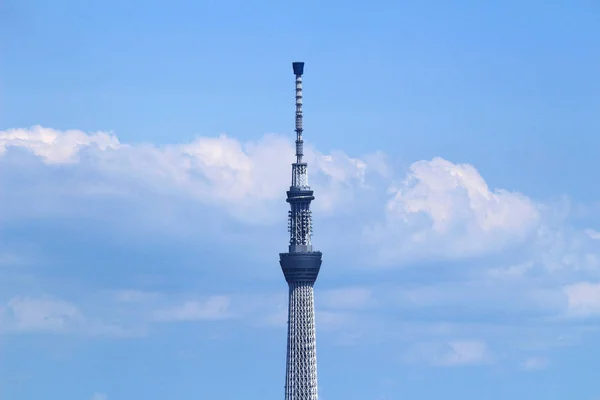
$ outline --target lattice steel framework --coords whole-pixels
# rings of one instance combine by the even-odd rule
[[[315,320],[313,286],[320,270],[322,253],[312,249],[312,217],[309,205],[314,198],[313,193],[308,184],[307,164],[303,162],[302,87],[303,62],[294,62],[293,67],[296,78],[296,114],[295,118],[296,144],[296,161],[292,165],[292,183],[287,194],[287,202],[291,204],[288,216],[288,228],[290,235],[289,252],[280,254],[280,264],[289,287],[288,329],[285,392],[285,400],[318,400]]]

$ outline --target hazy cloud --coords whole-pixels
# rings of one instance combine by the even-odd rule
[[[11,299],[5,307],[5,325],[9,330],[26,331],[24,332],[37,331],[48,331],[52,332],[65,331],[74,325],[82,322],[83,318],[80,312],[76,306],[63,300],[48,298],[16,297]]]
[[[157,310],[155,315],[157,321],[169,322],[184,321],[207,320],[222,319],[230,316],[229,312],[230,300],[228,296],[213,296],[201,301],[194,300],[186,301],[180,305]]]
[[[418,345],[410,352],[409,359],[414,362],[422,362],[436,366],[445,367],[449,367],[473,365],[487,363],[491,361],[491,356],[485,342],[477,340],[455,340],[441,343],[422,343]]]
[[[568,311],[570,315],[577,316],[581,316],[600,315],[600,283],[583,282],[565,286],[564,291],[568,299]]]
[[[525,370],[530,371],[536,371],[546,369],[549,365],[549,361],[544,357],[529,357],[523,362],[522,366]]]
[[[600,232],[597,231],[592,229],[586,229],[585,232],[589,237],[595,240],[600,240]]]
[[[351,287],[349,288],[344,288],[328,290],[321,294],[319,296],[320,305],[326,308],[342,309],[359,309],[368,305],[372,298],[371,296],[371,292],[368,288],[360,287]]]

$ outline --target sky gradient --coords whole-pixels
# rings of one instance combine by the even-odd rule
[[[174,399],[275,399],[284,397],[286,289],[277,254],[287,248],[285,191],[290,183],[294,133],[294,79],[291,61],[306,61],[304,80],[305,139],[310,183],[315,190],[313,243],[325,255],[315,290],[320,399],[490,399],[599,400],[597,363],[600,356],[600,194],[598,179],[600,84],[600,6],[591,1],[459,2],[315,2],[290,3],[226,1],[116,2],[9,0],[0,3],[0,284],[0,398],[81,400]]]

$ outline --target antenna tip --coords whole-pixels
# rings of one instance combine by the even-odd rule
[[[304,62],[293,62],[293,70],[295,75],[301,75],[303,74],[304,66]]]

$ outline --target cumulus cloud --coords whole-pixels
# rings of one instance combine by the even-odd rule
[[[318,292],[318,322],[325,332],[345,335],[341,343],[354,343],[360,337],[373,334],[378,322],[369,313],[377,308],[406,315],[425,308],[449,307],[490,312],[494,303],[518,313],[526,309],[560,310],[568,300],[570,315],[591,316],[599,312],[595,283],[580,284],[598,269],[597,231],[565,229],[565,219],[547,221],[550,208],[516,192],[490,187],[474,166],[436,158],[414,162],[406,171],[394,171],[381,152],[353,157],[341,151],[321,152],[307,145],[311,186],[316,190],[316,244],[325,243],[330,257],[323,266],[331,269],[352,263],[371,268],[376,264],[407,265],[420,260],[454,262],[467,269],[471,258],[479,257],[468,280],[459,274],[460,282],[439,282],[436,275],[427,275],[428,284],[408,286],[350,286]],[[285,240],[285,190],[289,184],[294,150],[291,138],[273,134],[246,143],[229,136],[199,137],[188,143],[155,146],[150,144],[123,144],[113,133],[56,130],[38,127],[0,131],[0,184],[4,198],[0,218],[17,222],[42,217],[46,221],[85,210],[99,218],[110,236],[122,230],[109,224],[114,220],[125,220],[126,229],[137,229],[144,235],[156,231],[162,240],[171,232],[156,222],[160,214],[171,224],[191,224],[195,229],[189,236],[200,242],[197,234],[206,232],[206,242],[220,244],[213,231],[229,222],[233,227],[226,237],[227,254],[251,250],[262,255],[262,249],[249,246],[231,251],[231,241],[252,242],[259,227]],[[141,327],[155,323],[217,320],[251,314],[258,324],[285,327],[286,311],[285,296],[241,296],[231,293],[194,298],[173,297],[134,289],[111,294],[118,305],[113,310],[137,320]],[[4,308],[4,318],[10,318],[12,330],[65,331],[85,321],[79,307],[65,301],[16,296]],[[423,345],[420,355],[434,365],[465,365],[487,362],[491,357],[485,341],[444,339],[443,343]],[[127,333],[118,319],[105,318],[111,323],[97,323],[86,332]],[[181,210],[204,210],[203,218],[173,218]],[[18,255],[9,248],[0,252],[0,265]],[[380,330],[391,337],[402,331],[381,323]],[[17,168],[10,167],[20,159],[33,161]],[[516,257],[505,250],[522,246]],[[140,219],[133,224],[128,218],[139,213]],[[120,200],[130,201],[119,209]],[[78,224],[88,223],[83,216]],[[99,213],[96,204],[104,204]]]
[[[456,256],[501,248],[507,243],[522,241],[539,222],[539,210],[531,200],[520,194],[499,189],[492,191],[474,167],[466,164],[455,164],[440,158],[415,162],[403,180],[394,185],[374,178],[394,178],[382,152],[368,154],[361,158],[351,157],[340,151],[323,154],[308,146],[306,158],[310,165],[311,183],[319,196],[314,205],[315,212],[330,213],[349,213],[367,199],[371,191],[390,192],[387,205],[380,205],[386,219],[370,225],[369,237],[383,248],[388,256],[403,256],[424,251]],[[0,132],[0,154],[5,154],[11,148],[23,148],[41,158],[45,163],[54,165],[79,163],[90,172],[84,176],[86,182],[73,182],[73,173],[70,180],[74,190],[85,188],[93,194],[95,190],[121,194],[143,189],[170,195],[179,195],[221,208],[243,221],[262,222],[274,221],[284,209],[283,192],[290,182],[290,164],[294,150],[292,141],[279,135],[269,134],[258,140],[244,143],[225,135],[214,137],[200,137],[190,143],[161,146],[122,144],[114,134],[100,132],[91,134],[75,130],[61,131],[35,126],[28,129],[14,129]]]
[[[410,172],[402,185],[391,189],[393,197],[387,204],[389,214],[407,221],[415,214],[423,213],[429,217],[432,230],[438,234],[446,234],[455,229],[465,229],[467,234],[478,234],[499,231],[518,232],[537,220],[538,213],[534,204],[523,195],[502,190],[491,191],[483,178],[473,166],[465,164],[454,164],[439,157],[429,161],[420,161],[411,165]]]
[[[242,221],[280,228],[285,211],[284,192],[290,181],[290,164],[294,151],[292,139],[271,133],[257,140],[242,142],[229,136],[199,137],[189,143],[155,146],[148,144],[122,144],[113,133],[87,133],[75,130],[61,131],[34,125],[30,128],[0,131],[0,163],[15,161],[9,156],[11,149],[20,148],[30,152],[48,165],[27,175],[27,185],[20,186],[8,177],[25,173],[23,168],[3,168],[0,177],[0,189],[7,194],[0,216],[6,220],[39,216],[61,216],[89,214],[102,219],[103,223],[123,220],[115,231],[136,229],[168,235],[174,225],[191,226],[189,233],[208,232],[206,225],[214,229],[222,225],[215,215],[222,211]],[[362,248],[350,261],[371,268],[374,264],[405,265],[417,260],[464,258],[498,252],[532,239],[538,258],[510,261],[513,267],[501,266],[490,272],[490,277],[524,276],[543,264],[552,269],[566,267],[592,270],[599,265],[597,253],[585,241],[595,237],[595,231],[590,230],[578,236],[543,222],[547,208],[519,193],[490,188],[473,165],[455,163],[439,158],[414,162],[407,171],[393,171],[380,151],[355,158],[337,150],[324,154],[308,146],[306,150],[312,185],[318,194],[313,208],[319,216],[316,242],[349,256],[351,248]],[[353,293],[334,301],[363,301],[366,293]],[[207,209],[204,215],[212,218],[189,218],[189,213]],[[130,199],[120,212],[116,208],[115,199]],[[96,204],[106,204],[101,210]]]
[[[103,194],[125,194],[141,190],[150,190],[155,193],[182,196],[225,209],[237,218],[249,222],[270,222],[275,215],[273,205],[277,203],[276,211],[286,206],[281,201],[290,180],[294,149],[292,141],[279,135],[268,134],[258,140],[244,143],[225,135],[214,137],[200,137],[188,144],[174,144],[158,147],[146,144],[134,145],[123,145],[114,134],[101,132],[90,134],[76,130],[60,131],[39,126],[27,129],[14,129],[0,132],[0,155],[5,154],[12,148],[21,148],[39,157],[43,162],[52,166],[79,163],[88,173],[84,176],[85,182],[74,182],[75,173],[70,175],[70,184],[80,190],[84,187],[89,193],[102,190]],[[310,164],[311,184],[319,191],[320,201],[315,203],[315,210],[332,211],[337,203],[346,201],[353,196],[349,187],[363,184],[370,167],[364,160],[349,157],[340,151],[324,155],[307,146],[306,157]],[[382,171],[382,158],[377,153],[366,156],[375,166],[371,169],[376,173]]]
[[[103,151],[110,149],[118,149],[120,144],[117,138],[111,134],[102,132],[90,134],[77,130],[68,130],[63,132],[39,126],[35,126],[30,129],[13,129],[5,131],[0,131],[0,155],[5,153],[9,147],[25,148],[43,159],[46,163],[55,164],[72,163],[78,161],[77,157],[80,150],[87,147],[94,146]]]
[[[14,189],[14,180],[0,178],[0,184],[8,195],[2,217],[8,219],[50,215],[88,214],[118,221],[113,207],[98,209],[99,205],[129,199],[121,219],[138,218],[134,221],[117,222],[129,230],[139,225],[140,230],[151,232],[153,227],[167,233],[184,226],[198,226],[199,222],[189,218],[189,213],[203,210],[216,219],[214,210],[228,214],[239,222],[272,226],[280,223],[285,211],[284,192],[290,181],[290,163],[293,159],[294,147],[291,139],[280,135],[268,134],[257,140],[242,142],[229,136],[199,137],[189,143],[155,146],[148,144],[122,144],[113,133],[87,133],[75,130],[61,131],[34,125],[30,128],[0,131],[0,162],[15,162],[9,155],[12,148],[26,149],[48,166],[46,172],[27,175],[29,180],[26,186]],[[340,150],[324,154],[307,145],[306,158],[309,163],[310,182],[318,196],[312,207],[322,223],[328,218],[338,218],[318,228],[317,234],[322,233],[321,243],[334,249],[343,246],[369,246],[354,262],[368,266],[375,264],[399,265],[421,259],[446,257],[461,258],[496,252],[529,239],[540,225],[541,211],[537,204],[522,194],[499,189],[491,189],[473,166],[437,158],[414,162],[406,174],[392,171],[382,151],[353,158]],[[11,170],[21,175],[25,169],[6,166],[4,176]],[[33,201],[43,192],[45,201]],[[208,223],[215,227],[220,224],[215,220]],[[62,182],[67,184],[53,184],[52,179]],[[381,202],[387,193],[387,203]]]
[[[539,224],[540,214],[538,207],[531,199],[519,193],[499,189],[491,190],[483,178],[473,166],[466,164],[455,164],[441,158],[435,158],[429,161],[424,160],[413,163],[405,179],[389,188],[390,198],[386,206],[386,221],[382,224],[377,224],[366,232],[373,242],[387,244],[381,250],[382,258],[395,260],[404,257],[411,259],[417,254],[428,252],[431,256],[460,257],[499,250],[508,245],[521,242],[530,236]]]

